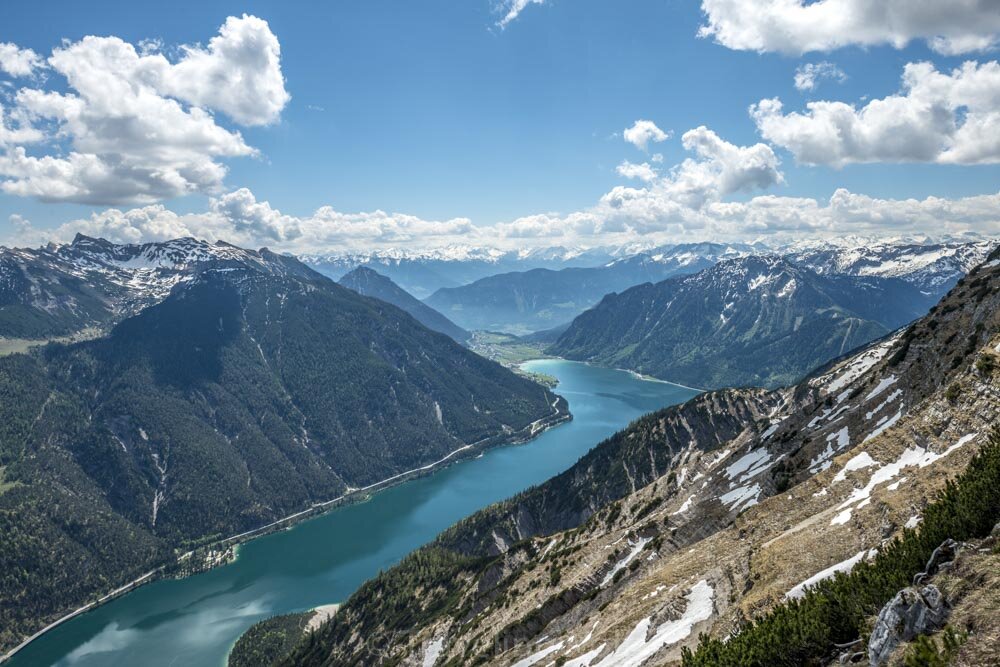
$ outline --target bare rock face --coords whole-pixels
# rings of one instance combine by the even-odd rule
[[[920,588],[910,587],[901,590],[880,612],[868,644],[869,661],[872,667],[877,667],[885,663],[894,649],[902,642],[909,641],[921,634],[929,633],[943,626],[948,616],[949,608],[938,588],[933,585],[927,585]]]

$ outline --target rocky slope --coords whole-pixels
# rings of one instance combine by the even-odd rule
[[[438,312],[415,298],[386,277],[367,267],[359,267],[342,277],[338,283],[367,297],[376,298],[391,304],[408,313],[427,328],[444,334],[463,344],[469,340],[470,336],[469,332],[456,325]]]
[[[286,664],[528,665],[619,666],[675,663],[701,632],[720,638],[740,630],[784,600],[798,598],[809,587],[870,558],[889,539],[920,525],[923,509],[950,476],[963,469],[1000,419],[1000,252],[960,282],[928,315],[901,332],[822,369],[795,387],[773,391],[727,390],[648,416],[597,447],[568,472],[532,491],[475,515],[359,590],[329,623],[287,659]]]
[[[596,307],[579,316],[549,349],[558,356],[625,368],[688,385],[707,388],[753,385],[774,387],[798,381],[809,370],[885,334],[925,313],[935,300],[911,285],[896,278],[867,278],[847,276],[823,276],[774,256],[750,256],[722,262],[695,275],[639,286],[605,297]]]
[[[9,645],[50,619],[177,556],[179,552],[245,531],[460,452],[527,437],[548,422],[566,417],[565,404],[549,391],[431,331],[394,306],[345,289],[291,259],[214,245],[211,251],[236,257],[201,267],[189,277],[171,257],[118,258],[113,261],[153,264],[154,275],[178,277],[167,297],[116,324],[107,336],[72,345],[50,345],[32,354],[0,357],[0,598],[0,645]]]

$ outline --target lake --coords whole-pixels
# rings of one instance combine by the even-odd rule
[[[144,667],[222,667],[234,642],[252,624],[264,618],[343,601],[366,580],[386,569],[457,521],[487,505],[514,495],[567,469],[589,449],[642,414],[690,399],[696,391],[668,383],[642,379],[630,373],[562,360],[538,360],[525,363],[525,369],[557,377],[559,383],[555,391],[566,398],[574,418],[525,444],[491,449],[478,458],[462,461],[429,475],[377,493],[365,502],[351,505],[242,545],[234,563],[182,580],[163,580],[143,587],[64,624],[36,640],[11,660],[10,667],[140,665]]]

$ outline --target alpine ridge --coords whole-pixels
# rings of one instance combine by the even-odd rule
[[[723,261],[697,274],[634,287],[620,294],[607,295],[597,306],[579,316],[550,348],[551,354],[624,368],[696,387],[753,386],[775,387],[796,382],[811,369],[886,334],[924,314],[937,299],[902,279],[840,275],[821,275],[784,259],[770,255],[754,255]]]

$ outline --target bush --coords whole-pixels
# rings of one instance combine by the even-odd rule
[[[967,639],[966,633],[958,633],[950,626],[946,626],[942,636],[942,644],[940,648],[934,639],[925,635],[918,636],[913,645],[907,653],[904,660],[905,667],[946,667],[950,664],[958,649]]]
[[[982,375],[989,378],[993,373],[997,364],[996,360],[992,354],[982,354],[977,360],[975,364],[976,370]]]

